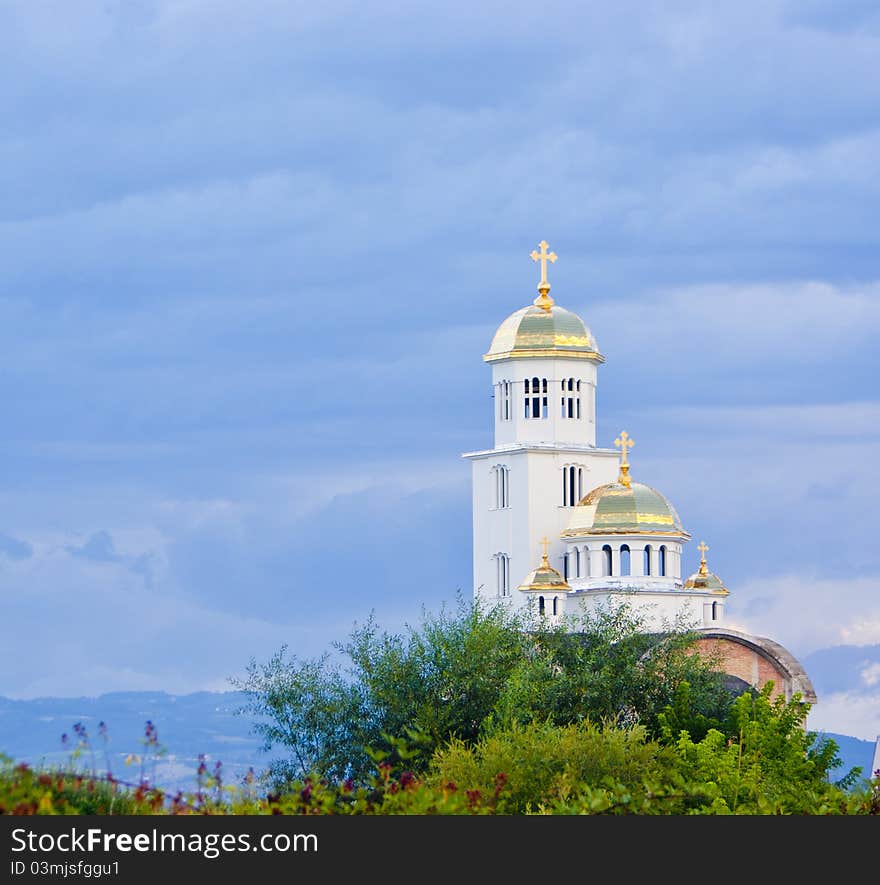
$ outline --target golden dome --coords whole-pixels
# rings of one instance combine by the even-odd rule
[[[719,577],[715,574],[708,571],[705,553],[710,549],[702,540],[698,548],[701,552],[701,561],[699,570],[688,578],[684,585],[684,589],[693,589],[717,593],[721,595],[728,595],[729,592]]]
[[[637,534],[650,534],[687,539],[691,536],[685,531],[674,507],[662,493],[644,484],[630,481],[627,475],[628,484],[620,481],[598,487],[586,495],[575,508],[562,537],[577,537],[585,535]]]
[[[604,359],[592,334],[578,315],[556,305],[540,306],[541,299],[537,298],[535,304],[520,309],[504,320],[497,330],[484,360],[490,362],[514,357],[518,358],[558,356],[590,360],[601,364]]]
[[[524,591],[565,592],[572,589],[560,572],[550,566],[546,553],[542,557],[542,564],[528,574],[518,589]]]

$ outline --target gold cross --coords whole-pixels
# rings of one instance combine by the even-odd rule
[[[533,303],[537,306],[549,311],[555,303],[549,295],[550,285],[547,279],[547,260],[554,264],[557,259],[556,253],[547,251],[549,245],[546,241],[542,240],[539,245],[541,251],[534,250],[529,254],[533,261],[541,261],[541,278],[537,288],[540,294]]]
[[[533,250],[530,254],[532,261],[541,261],[541,279],[538,287],[539,292],[544,285],[549,291],[549,285],[546,274],[547,270],[547,260],[554,264],[557,260],[557,256],[555,252],[546,252],[549,245],[546,241],[542,240],[539,244],[541,251]]]
[[[541,539],[539,543],[541,543],[543,547],[543,559],[547,561],[547,551],[550,543],[549,539],[545,535],[545,537]]]
[[[633,447],[634,443],[626,431],[622,431],[619,437],[614,441],[615,446],[621,448],[620,472],[618,482],[628,488],[631,487],[631,479],[629,476],[629,463],[627,459],[627,449]]]
[[[700,565],[699,574],[703,576],[707,574],[706,561],[705,553],[711,548],[705,544],[705,541],[701,541],[697,548],[701,553],[701,561]]]

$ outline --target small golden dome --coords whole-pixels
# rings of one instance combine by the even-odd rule
[[[560,572],[550,566],[546,553],[544,553],[540,566],[529,573],[518,589],[524,591],[566,592],[572,589]]]
[[[729,592],[719,577],[715,574],[708,571],[707,566],[707,561],[705,555],[709,548],[702,540],[698,548],[701,552],[701,561],[699,570],[688,578],[684,585],[684,589],[693,589],[717,593],[721,595],[728,595]]]

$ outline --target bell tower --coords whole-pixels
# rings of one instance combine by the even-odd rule
[[[551,295],[547,268],[559,259],[544,240],[529,255],[540,267],[538,295],[531,304],[510,315],[498,328],[483,360],[492,366],[494,449],[462,455],[473,463],[474,594],[489,601],[509,599],[514,606],[524,604],[524,596],[514,591],[534,566],[537,552],[534,539],[546,536],[554,540],[547,556],[553,568],[564,568],[564,546],[560,538],[572,508],[595,486],[614,480],[618,460],[614,451],[596,448],[596,400],[597,368],[605,361],[589,328],[578,315],[557,305]]]

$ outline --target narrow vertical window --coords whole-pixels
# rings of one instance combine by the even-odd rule
[[[602,549],[603,557],[603,576],[612,576],[612,564],[613,566],[612,551],[610,545],[604,545]]]
[[[494,509],[505,509],[509,507],[509,468],[503,465],[496,465],[492,469],[494,492]]]
[[[497,595],[500,597],[509,597],[510,593],[510,576],[509,557],[505,554],[499,553],[495,555],[496,565],[496,573]]]
[[[511,417],[510,398],[510,387],[511,385],[509,381],[501,381],[499,384],[499,420],[504,421],[509,421]]]
[[[643,568],[643,574],[647,576],[651,576],[651,559],[652,549],[650,545],[646,545],[644,549]]]
[[[547,379],[541,379],[534,377],[530,379],[526,379],[524,383],[525,405],[525,417],[535,419],[548,417],[548,384]]]
[[[579,419],[581,416],[580,394],[581,384],[580,380],[573,378],[562,379],[561,385],[562,389],[561,406],[561,413],[563,418],[572,419]]]
[[[566,581],[569,577],[569,554],[567,553],[562,555],[563,576]]]
[[[576,465],[566,465],[563,469],[563,493],[562,500],[563,506],[576,506],[583,497],[585,493],[584,486],[584,467]]]
[[[712,603],[711,616],[713,621],[717,620],[717,611],[718,603],[714,601]]]
[[[584,547],[583,551],[584,571],[584,577],[591,578],[591,560],[589,547]]]
[[[660,576],[666,576],[667,570],[667,564],[666,559],[667,549],[665,545],[660,545],[658,552],[658,572]]]
[[[558,614],[558,608],[557,606],[558,602],[558,598],[554,596],[552,603],[552,613],[554,616]],[[714,614],[713,617],[714,620]]]
[[[621,564],[620,575],[631,575],[631,553],[629,545],[623,544],[620,549]]]
[[[575,577],[581,577],[581,556],[580,549],[576,547],[574,551],[575,559]]]
[[[538,603],[539,615],[542,616],[545,614],[545,600],[543,596],[539,596]]]

